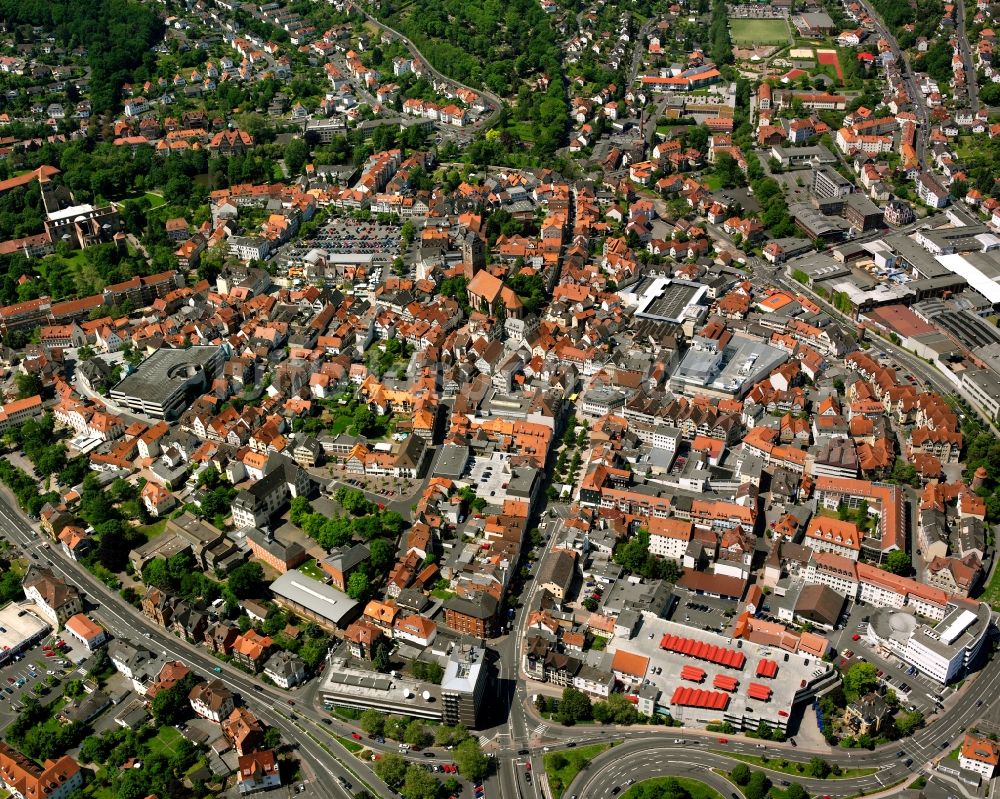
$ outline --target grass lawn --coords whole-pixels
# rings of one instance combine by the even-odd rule
[[[712,192],[721,190],[722,186],[722,181],[721,177],[713,173],[702,177],[703,181],[709,188]]]
[[[455,596],[455,593],[444,589],[434,589],[431,591],[431,595],[443,601],[446,601],[451,598]]]
[[[167,521],[166,517],[148,525],[141,525],[135,528],[146,537],[147,541],[152,540],[162,534],[165,528]]]
[[[731,759],[738,760],[763,769],[795,776],[809,776],[805,772],[809,764],[780,758],[768,758],[766,762],[763,757],[713,750],[717,754]],[[873,768],[855,768],[851,769],[843,769],[839,775],[830,775],[827,779],[832,780],[866,776],[874,773],[879,769]],[[799,766],[803,767],[801,772]],[[783,761],[786,765],[782,765]]]
[[[992,577],[979,598],[982,601],[986,602],[995,610],[1000,608],[1000,569],[996,569],[993,573]]]
[[[154,209],[166,204],[166,201],[163,196],[149,192],[145,192],[144,196],[149,201],[151,209]]]
[[[730,21],[731,38],[736,45],[749,44],[775,45],[788,43],[789,35],[787,23],[780,19],[734,19]]]
[[[339,736],[334,736],[337,741],[346,749],[353,754],[360,752],[364,747],[352,739]]]
[[[523,141],[532,142],[534,141],[534,131],[529,122],[519,122],[514,125],[515,134],[517,138]]]
[[[149,740],[148,744],[151,750],[167,755],[174,750],[175,746],[182,738],[182,734],[173,727],[167,726],[161,726],[156,736]]]
[[[590,648],[595,651],[604,651],[608,642],[607,638],[597,635],[592,635],[592,643]]]
[[[955,761],[959,760],[960,753],[961,749],[961,746],[959,746],[950,751],[948,755],[948,758]]]
[[[630,787],[622,797],[622,799],[634,799],[642,795],[648,795],[649,789],[661,789],[665,788],[669,779],[676,780],[688,793],[692,799],[723,799],[719,793],[704,783],[694,779],[679,777],[664,777],[642,781]]]
[[[545,770],[553,796],[559,799],[572,782],[578,773],[596,757],[609,748],[611,744],[595,744],[570,750],[557,752],[551,752],[544,755]],[[708,796],[704,799],[713,799]]]
[[[310,559],[298,567],[302,573],[320,582],[324,582],[326,576],[322,569],[318,565],[315,559]]]

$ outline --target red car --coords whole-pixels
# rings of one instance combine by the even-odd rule
[[[852,635],[852,641],[856,641],[860,640],[860,635],[856,633]]]
[[[729,743],[728,742],[728,738],[721,737],[717,739],[718,743],[723,744]]]
[[[358,733],[354,732],[350,734],[352,738],[359,741],[362,740],[362,736]]]

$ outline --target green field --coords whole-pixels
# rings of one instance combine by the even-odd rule
[[[320,582],[325,582],[326,574],[318,564],[315,559],[310,559],[298,567],[302,573]]]
[[[352,739],[346,738],[339,736],[334,736],[337,741],[346,749],[353,754],[360,752],[364,747]]]
[[[716,755],[741,761],[758,768],[796,776],[807,776],[808,763],[775,757],[768,757],[766,761],[761,757],[717,750],[712,750]],[[826,779],[833,780],[867,776],[874,773],[879,769],[862,767],[844,769],[837,775],[830,774]]]
[[[698,780],[680,777],[662,777],[642,781],[630,787],[627,792],[623,794],[622,799],[642,799],[646,797],[659,795],[665,787],[668,780],[673,779],[690,795],[691,799],[724,799],[719,793],[704,783]]]
[[[150,749],[154,752],[159,752],[168,756],[175,746],[182,738],[181,733],[173,727],[167,726],[161,726],[156,736],[148,742]]]
[[[600,754],[609,748],[609,744],[594,744],[576,749],[546,753],[543,758],[546,774],[553,797],[559,799],[572,782],[579,772]]]
[[[989,604],[996,611],[1000,606],[1000,567],[993,572],[989,582],[984,589],[979,599]]]
[[[731,38],[736,45],[774,45],[787,43],[789,38],[787,23],[780,19],[732,19],[730,22]]]

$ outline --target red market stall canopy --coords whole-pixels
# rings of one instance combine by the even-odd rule
[[[694,666],[686,665],[681,669],[680,676],[682,679],[700,683],[705,679],[706,673],[704,670]]]
[[[716,710],[725,710],[728,706],[730,698],[728,694],[682,686],[677,686],[673,694],[670,704]]]
[[[695,640],[665,633],[660,643],[660,648],[665,650],[735,669],[742,669],[746,660],[745,653]]]
[[[772,660],[763,659],[758,662],[756,672],[756,676],[766,678],[775,678],[778,672],[778,663]]]
[[[772,693],[772,689],[759,683],[751,682],[748,687],[747,694],[749,698],[761,701],[769,701]]]

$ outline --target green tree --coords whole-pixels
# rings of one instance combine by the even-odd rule
[[[11,569],[7,569],[0,577],[0,604],[5,605],[10,602],[18,599],[23,596],[23,591],[19,574]]]
[[[266,748],[274,750],[278,749],[281,745],[282,738],[280,730],[275,727],[269,727],[265,730],[264,737],[264,744]]]
[[[801,785],[796,782],[792,782],[787,788],[785,792],[786,796],[786,799],[809,799],[809,795]]]
[[[43,387],[41,378],[38,374],[32,373],[18,372],[15,377],[15,382],[19,398],[26,398],[41,394]]]
[[[360,725],[364,732],[370,736],[383,736],[385,728],[385,716],[379,711],[372,709],[368,709],[363,712],[359,720]]]
[[[371,658],[372,667],[377,671],[384,673],[389,670],[390,660],[390,646],[384,639],[379,639],[374,646]]]
[[[568,685],[563,692],[555,719],[565,726],[571,726],[580,721],[591,720],[593,713],[592,704],[590,698],[582,692]]]
[[[768,795],[771,785],[770,780],[764,772],[756,771],[752,774],[747,784],[743,790],[746,799],[765,799]]]
[[[191,710],[188,698],[188,694],[194,680],[185,679],[168,689],[159,692],[153,700],[151,707],[151,713],[159,726],[174,726],[188,717]]]
[[[415,719],[409,723],[404,734],[404,741],[414,747],[423,747],[433,740],[431,735],[423,723]]]
[[[374,763],[373,769],[378,777],[392,789],[397,790],[402,786],[407,775],[407,760],[395,753],[387,753]]]
[[[751,771],[748,765],[741,763],[733,767],[730,772],[730,776],[735,783],[740,786],[744,786],[748,784],[751,776]]]
[[[403,787],[400,792],[404,799],[437,799],[440,789],[440,784],[436,777],[417,764],[411,764],[406,770]]]
[[[233,569],[228,578],[227,583],[230,590],[238,598],[243,599],[258,596],[262,594],[264,573],[261,564],[255,561],[249,561]]]
[[[877,671],[874,665],[864,661],[855,661],[843,676],[844,689],[849,695],[862,696],[874,690],[877,684]]]
[[[347,593],[352,600],[360,601],[367,598],[370,590],[370,582],[368,577],[364,570],[360,569],[352,573],[349,578],[347,588]]]
[[[818,779],[825,779],[831,772],[831,767],[829,763],[822,758],[818,757],[814,757],[810,759],[807,770],[809,775]]]
[[[374,538],[368,544],[370,555],[370,563],[373,573],[377,575],[384,575],[395,562],[396,549],[392,542],[384,538]]]
[[[912,563],[909,555],[901,550],[896,550],[889,553],[886,558],[883,568],[891,573],[904,576],[910,574],[912,570]]]
[[[924,720],[923,714],[917,711],[907,713],[896,719],[895,724],[898,733],[902,736],[909,736],[916,730],[923,726]]]
[[[148,775],[136,769],[127,769],[120,772],[115,780],[115,793],[116,799],[142,799],[148,795]]]
[[[488,771],[488,760],[482,750],[478,740],[473,738],[468,738],[457,746],[454,752],[455,763],[463,777],[474,782],[485,778]]]
[[[284,149],[284,161],[290,175],[296,175],[301,172],[309,156],[309,148],[306,142],[300,138],[292,138],[286,145]]]

